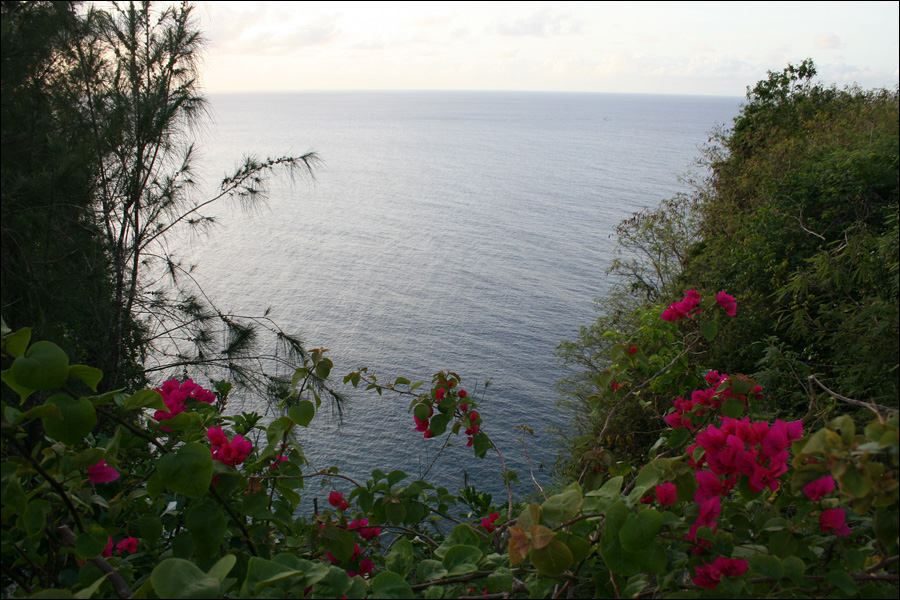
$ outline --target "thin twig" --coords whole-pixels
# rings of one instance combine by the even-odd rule
[[[828,388],[812,374],[807,378],[816,384],[833,397],[851,404],[863,407],[868,408],[874,412],[880,417],[881,416],[877,409],[888,411],[895,411],[899,409],[876,404],[852,399],[835,392]]]
[[[529,455],[527,449],[524,432],[520,440],[523,446],[524,453],[528,463],[531,477],[535,485],[540,491],[545,500],[547,499],[546,493],[541,485],[537,481],[535,477],[533,469],[533,465]]]

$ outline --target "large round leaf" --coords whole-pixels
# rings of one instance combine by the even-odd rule
[[[212,480],[214,467],[211,453],[208,447],[196,442],[185,443],[176,453],[167,454],[160,459],[158,471],[162,483],[167,487],[178,493],[194,498],[199,498],[206,493]]]
[[[220,583],[217,577],[206,574],[190,561],[178,558],[170,558],[163,561],[152,570],[151,579],[154,589],[160,598],[183,598],[190,599],[197,598],[202,599],[218,597]]]
[[[75,399],[64,393],[57,393],[48,398],[45,404],[57,406],[62,418],[47,416],[42,419],[43,426],[48,437],[72,445],[79,443],[93,428],[97,421],[96,411],[92,403],[85,398]]]
[[[374,597],[392,599],[410,599],[415,598],[415,594],[405,579],[399,575],[390,571],[385,571],[372,578],[372,586]]]
[[[68,376],[69,368],[68,358],[64,351],[57,345],[46,341],[39,341],[29,347],[24,356],[17,357],[11,367],[11,372],[18,384],[34,390],[48,390],[61,387],[65,384]]]

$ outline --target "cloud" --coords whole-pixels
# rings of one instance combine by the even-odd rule
[[[217,41],[226,52],[274,55],[288,55],[298,48],[329,44],[341,34],[338,24],[341,14],[328,15],[318,14],[299,24],[289,24],[285,22],[290,15],[279,14],[268,6],[264,6],[254,13],[249,14],[232,11],[216,31]]]
[[[528,36],[545,37],[577,33],[581,32],[581,22],[574,20],[568,15],[554,15],[548,8],[537,11],[531,16],[517,19],[512,22],[501,23],[496,26],[495,31],[500,34],[514,36]]]
[[[815,43],[817,47],[825,49],[834,49],[841,48],[842,44],[840,38],[832,32],[815,36]]]

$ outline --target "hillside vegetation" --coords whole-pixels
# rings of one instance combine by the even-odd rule
[[[610,405],[596,402],[609,385],[600,375],[616,362],[611,352],[617,342],[629,342],[648,354],[667,342],[640,315],[660,314],[665,302],[679,299],[691,287],[712,295],[724,289],[735,296],[740,308],[732,324],[696,348],[690,359],[724,372],[750,374],[767,389],[763,411],[770,416],[826,419],[831,409],[818,406],[824,390],[809,380],[810,375],[841,396],[898,407],[898,246],[898,91],[843,89],[813,83],[815,66],[806,60],[748,88],[747,98],[732,126],[715,133],[703,157],[711,175],[695,184],[695,191],[638,214],[619,226],[619,256],[610,272],[620,281],[612,296],[598,299],[599,319],[572,342],[565,342],[557,349],[562,360],[583,369],[561,384],[563,409],[576,415],[564,436],[574,456],[562,455],[562,469],[570,471],[604,424]],[[692,379],[646,390],[632,404],[618,408],[610,429],[621,434],[606,443],[622,457],[642,456],[664,427],[663,418],[676,396],[691,389]],[[585,408],[596,405],[591,419],[584,419]]]

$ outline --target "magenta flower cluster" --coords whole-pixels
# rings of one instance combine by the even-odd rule
[[[739,375],[721,375],[716,371],[709,371],[706,376],[706,381],[711,387],[693,391],[690,400],[686,400],[679,397],[674,402],[675,411],[665,416],[666,423],[673,428],[681,428],[693,430],[698,426],[691,419],[702,417],[711,409],[719,409],[724,402],[733,397],[741,401],[745,407],[748,399],[748,394],[733,394],[732,384],[736,381],[746,379]],[[750,395],[758,400],[762,395],[762,386],[756,385],[751,390]]]
[[[230,466],[241,464],[252,451],[252,444],[241,435],[236,435],[230,442],[228,438],[220,427],[215,426],[207,429],[207,437],[212,444],[211,449],[213,459]]]
[[[114,468],[106,465],[106,460],[104,459],[94,465],[87,468],[88,476],[90,483],[95,484],[112,482],[120,478],[120,473]]]
[[[699,312],[698,307],[702,298],[701,294],[696,289],[692,289],[687,291],[683,299],[679,302],[671,303],[660,316],[664,320],[672,322],[692,317]],[[736,315],[737,306],[736,299],[722,290],[717,294],[716,299],[717,305],[724,310],[727,315],[732,317]]]
[[[157,421],[167,420],[186,410],[186,400],[191,399],[212,404],[217,399],[213,393],[196,384],[190,378],[181,384],[175,378],[165,382],[162,387],[156,390],[162,395],[167,411],[157,410],[153,418]]]

